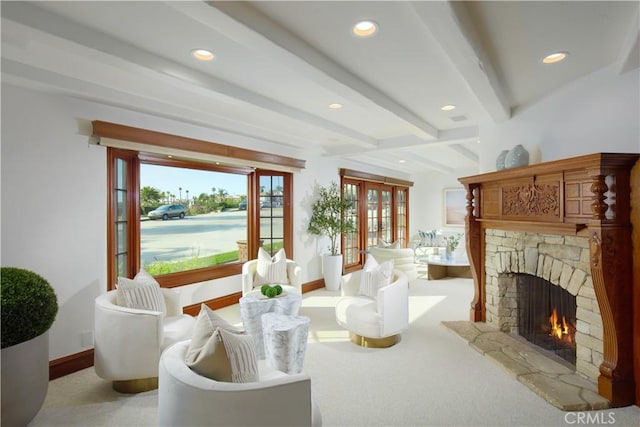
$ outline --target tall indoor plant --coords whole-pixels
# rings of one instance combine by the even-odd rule
[[[27,425],[41,408],[47,393],[49,378],[49,338],[48,331],[56,317],[58,311],[57,296],[48,281],[32,271],[11,267],[1,267],[0,272],[0,288],[1,296],[0,303],[2,327],[1,333],[2,405],[1,417],[3,425]]]
[[[352,221],[345,218],[345,213],[347,213],[351,207],[351,203],[343,198],[339,187],[336,182],[332,182],[328,187],[320,186],[316,186],[317,198],[312,205],[312,214],[309,221],[308,230],[310,234],[321,236],[326,236],[330,239],[329,254],[325,255],[323,259],[323,274],[326,288],[330,290],[338,290],[339,286],[342,269],[342,256],[339,252],[339,239],[341,235],[351,233],[355,231],[355,226]]]

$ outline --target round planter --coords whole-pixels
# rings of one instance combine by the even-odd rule
[[[326,289],[332,291],[336,291],[340,289],[340,282],[342,274],[342,254],[336,255],[323,255],[323,275]]]
[[[1,391],[2,395],[1,410],[2,424],[8,426],[26,426],[36,415],[44,402],[48,390],[49,378],[49,333],[46,332],[33,339],[1,350]]]

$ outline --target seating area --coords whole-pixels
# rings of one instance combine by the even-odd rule
[[[362,289],[363,275],[367,275],[366,268],[343,276],[341,283],[341,296],[335,304],[336,322],[348,331],[351,341],[364,347],[390,347],[399,342],[401,333],[408,329],[409,325],[408,316],[408,279],[405,273],[399,270],[394,270],[389,283],[379,287],[367,295]]]
[[[194,320],[191,316],[185,315],[177,292],[169,289],[160,288],[163,308],[156,310],[149,310],[145,308],[130,308],[118,303],[117,299],[118,291],[114,290],[101,295],[95,299],[95,335],[94,364],[96,372],[100,377],[111,381],[115,390],[126,393],[136,393],[156,388],[158,384],[158,365],[162,352],[173,344],[189,338],[192,332]]]

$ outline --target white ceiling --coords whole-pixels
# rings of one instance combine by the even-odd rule
[[[446,172],[477,167],[479,150],[478,125],[508,120],[514,109],[531,104],[553,91],[604,66],[637,67],[638,33],[638,2],[568,2],[314,1],[258,2],[142,1],[2,2],[2,80],[9,83],[106,103],[253,137],[330,156],[339,156],[409,174],[431,170]],[[351,34],[351,25],[365,18],[379,23],[379,32],[368,38],[357,38]],[[552,66],[540,63],[542,56],[555,51],[569,51],[568,59]],[[209,48],[217,57],[211,62],[198,62],[189,55],[193,48]],[[447,113],[439,108],[449,103],[458,106]],[[345,107],[331,111],[327,105],[338,102]]]

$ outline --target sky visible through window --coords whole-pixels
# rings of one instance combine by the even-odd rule
[[[212,194],[212,188],[226,190],[227,194],[231,196],[238,195],[246,195],[247,191],[247,177],[244,175],[240,175],[199,170],[145,164],[141,164],[141,187],[149,186],[157,189],[161,192],[173,194],[177,196],[180,192],[184,198],[188,190],[190,198],[198,196],[203,193],[208,194]]]

